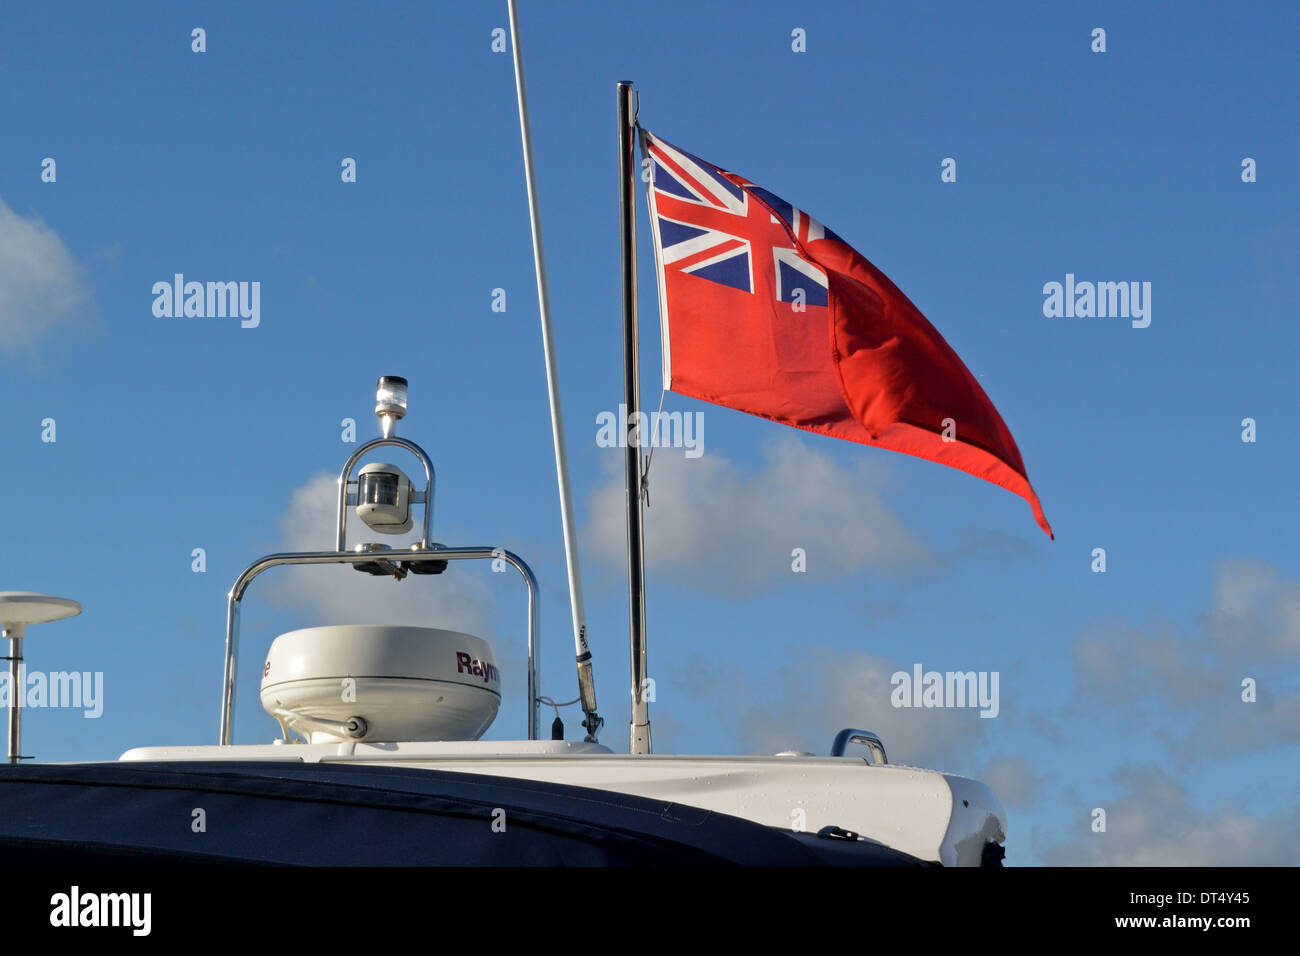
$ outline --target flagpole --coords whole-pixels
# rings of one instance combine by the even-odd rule
[[[561,513],[579,685],[579,700],[585,716],[582,726],[588,731],[587,739],[593,741],[603,721],[597,714],[591,653],[587,642],[585,614],[577,552],[558,377],[550,310],[549,295],[533,158],[532,142],[517,13],[516,0],[508,0],[516,87],[534,256],[534,260]],[[535,729],[538,701],[530,701],[529,727]]]
[[[620,227],[621,233],[624,350],[626,476],[626,494],[629,594],[629,623],[632,711],[630,730],[630,753],[649,754],[652,750],[646,679],[647,670],[644,580],[644,547],[642,523],[643,495],[639,428],[640,406],[635,225],[634,89],[632,82],[624,81],[617,84],[619,136]]]

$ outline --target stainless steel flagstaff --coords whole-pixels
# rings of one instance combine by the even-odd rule
[[[626,443],[626,483],[632,715],[630,730],[630,753],[647,754],[652,751],[646,680],[647,671],[644,581],[644,548],[642,522],[643,493],[639,430],[640,406],[635,225],[634,89],[632,83],[624,81],[617,84],[619,136],[620,225],[621,229],[625,400],[627,418],[624,423]]]
[[[567,457],[550,311],[548,286],[533,159],[533,155],[516,0],[508,0],[508,9],[530,218],[552,428],[578,674],[579,698],[585,717],[583,725],[592,741],[603,722],[596,712],[597,707],[590,651],[588,644],[567,462]]]

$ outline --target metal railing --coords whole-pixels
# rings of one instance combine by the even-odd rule
[[[830,755],[835,758],[844,756],[847,746],[851,743],[860,743],[866,745],[872,755],[872,764],[881,765],[887,764],[885,749],[881,739],[876,733],[850,728],[846,728],[838,733],[833,742]]]
[[[281,565],[358,564],[380,563],[390,565],[399,578],[405,577],[405,565],[426,562],[462,560],[503,560],[520,572],[527,589],[528,612],[527,664],[528,740],[538,739],[539,707],[537,688],[537,662],[539,638],[538,587],[534,572],[520,557],[505,549],[486,547],[443,547],[431,541],[435,472],[430,458],[419,445],[393,434],[364,443],[347,460],[338,480],[339,490],[336,531],[336,550],[271,554],[249,565],[237,579],[228,596],[225,653],[219,741],[221,745],[230,745],[235,694],[240,605],[250,583],[265,570]],[[391,549],[346,551],[347,507],[356,503],[351,472],[363,455],[383,445],[404,448],[421,460],[427,482],[423,492],[412,491],[411,503],[424,505],[421,543],[406,550]]]
[[[219,743],[226,746],[230,743],[236,679],[236,663],[239,635],[239,612],[242,599],[251,581],[268,568],[285,565],[352,564],[372,562],[379,556],[388,561],[403,562],[470,560],[503,560],[517,569],[526,582],[528,602],[528,645],[527,650],[528,740],[538,739],[539,705],[537,700],[538,610],[538,585],[532,570],[520,557],[505,549],[488,547],[456,548],[435,547],[430,549],[377,552],[308,552],[271,554],[250,565],[238,578],[228,597],[224,678]]]

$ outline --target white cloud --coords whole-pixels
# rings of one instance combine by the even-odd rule
[[[1223,670],[1204,653],[1204,647],[1166,623],[1143,629],[1116,620],[1089,626],[1076,639],[1073,649],[1076,682],[1081,694],[1116,705],[1153,699],[1157,696],[1165,696],[1173,703],[1186,705],[1202,702],[1224,692]]]
[[[1239,559],[1217,563],[1215,577],[1207,626],[1224,652],[1256,656],[1263,659],[1293,659],[1300,655],[1300,582],[1286,580],[1268,563],[1256,560]]]
[[[1097,805],[1106,811],[1106,833],[1092,833],[1090,814],[1078,814],[1078,837],[1047,848],[1042,857],[1048,865],[1166,866],[1216,866],[1227,865],[1283,866],[1300,864],[1300,811],[1270,817],[1254,816],[1230,805],[1204,812],[1191,804],[1182,785],[1153,766],[1124,766],[1113,773],[1113,778],[1125,791],[1115,800],[1098,799]]]
[[[32,355],[41,340],[58,332],[77,327],[84,319],[83,306],[89,301],[89,294],[82,284],[77,263],[56,233],[38,219],[28,219],[18,215],[0,198],[0,355]]]
[[[1198,628],[1188,634],[1167,623],[1140,628],[1117,622],[1096,625],[1079,634],[1073,648],[1077,692],[1082,709],[1103,702],[1106,716],[1124,725],[1146,726],[1167,743],[1171,754],[1182,762],[1223,754],[1256,751],[1300,743],[1300,669],[1296,665],[1300,639],[1300,583],[1285,578],[1272,566],[1262,561],[1235,560],[1216,563],[1209,605]],[[1253,677],[1257,685],[1257,700],[1242,701],[1242,680]]]
[[[733,594],[749,593],[774,580],[791,580],[794,548],[804,549],[809,579],[838,579],[860,569],[893,569],[926,559],[927,553],[886,507],[878,490],[882,482],[880,464],[864,460],[847,469],[794,434],[783,434],[764,445],[765,464],[757,474],[748,474],[718,452],[688,460],[680,449],[662,448],[655,451],[650,478],[650,506],[645,521],[647,568],[661,570],[681,581],[709,589],[723,588]],[[591,496],[585,537],[601,560],[617,565],[625,564],[624,486],[621,455],[607,458],[608,478]]]
[[[999,757],[992,759],[978,775],[978,779],[988,785],[1004,804],[1013,807],[1027,807],[1043,778],[1034,775],[1030,772],[1028,760],[1020,755],[1012,757]]]
[[[284,567],[274,592],[276,602],[311,611],[318,619],[315,623],[344,624],[376,623],[441,627],[479,635],[485,635],[485,588],[479,587],[453,564],[439,577],[408,576],[403,582],[366,575],[347,566]],[[280,523],[283,551],[333,550],[336,523],[337,476],[320,473],[295,490]],[[350,534],[347,544],[352,547],[359,539]],[[403,543],[394,536],[394,544]]]
[[[720,721],[734,721],[741,751],[770,754],[791,748],[826,755],[836,733],[847,726],[864,729],[880,735],[891,763],[970,772],[969,753],[982,739],[988,723],[972,708],[896,708],[890,703],[892,674],[910,669],[911,664],[896,666],[879,657],[818,647],[799,649],[797,661],[773,674],[720,673],[718,661],[691,662],[674,678],[688,694],[714,701],[723,698],[717,712]],[[760,695],[755,688],[772,689]]]

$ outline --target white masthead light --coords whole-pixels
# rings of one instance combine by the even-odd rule
[[[383,437],[387,438],[392,436],[396,422],[405,416],[407,407],[407,390],[408,384],[406,378],[395,376],[384,376],[379,378],[377,387],[375,412],[380,418]]]

